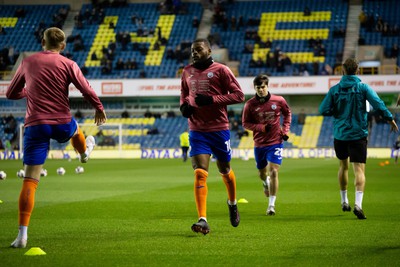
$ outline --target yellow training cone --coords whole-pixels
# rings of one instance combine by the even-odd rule
[[[24,255],[31,256],[46,255],[46,254],[41,248],[37,247],[33,247],[27,251]]]
[[[237,201],[239,203],[248,203],[248,201],[246,199],[242,198]]]

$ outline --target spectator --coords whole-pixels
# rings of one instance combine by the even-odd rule
[[[84,46],[82,38],[81,37],[79,38],[75,38],[73,42],[73,51],[80,51],[84,50]]]
[[[275,53],[271,51],[269,52],[268,52],[266,61],[266,65],[267,69],[271,69],[271,70],[275,71],[275,70],[277,66],[277,60],[275,56]]]
[[[252,43],[246,43],[244,48],[243,51],[244,54],[252,54],[254,50],[254,47]]]
[[[66,51],[62,53],[60,53],[69,59],[71,59],[72,61],[73,57],[72,52],[71,54],[68,50],[64,50]]]
[[[78,120],[83,118],[83,116],[82,112],[78,109],[74,115],[75,118],[78,119]]]
[[[139,73],[139,78],[146,78],[147,76],[147,74],[144,69],[141,69]]]
[[[284,54],[283,52],[279,52],[279,54],[277,60],[277,72],[283,73],[285,70],[285,63]]]
[[[160,49],[160,43],[157,41],[156,41],[153,46],[153,50],[155,51],[159,51]]]
[[[137,24],[138,18],[136,14],[135,14],[131,16],[131,20],[132,24]]]
[[[244,19],[242,15],[240,15],[238,19],[237,29],[240,30],[243,26],[244,28],[245,22],[244,24]]]
[[[333,71],[330,65],[329,64],[325,64],[322,69],[320,73],[320,75],[332,75]]]
[[[129,118],[130,117],[128,111],[127,112],[126,110],[121,113],[121,118]]]
[[[322,44],[321,44],[318,49],[318,54],[316,55],[323,57],[326,55],[326,49],[324,45]]]
[[[194,28],[198,28],[200,23],[200,22],[197,16],[194,16],[192,20],[192,27]]]
[[[125,51],[127,48],[128,44],[132,43],[131,42],[131,37],[129,32],[127,31],[123,33],[121,39],[122,50]]]
[[[96,52],[97,51],[93,51],[93,53],[91,55],[91,60],[94,61],[98,60],[98,58]]]
[[[138,64],[135,58],[130,59],[132,60],[128,59],[127,61],[125,65],[126,65],[126,69],[132,70],[136,70],[138,68]]]
[[[115,42],[111,41],[110,41],[108,45],[108,48],[114,53],[117,47]]]
[[[391,28],[391,35],[394,36],[398,36],[400,33],[400,29],[398,25],[399,24],[394,24]]]
[[[179,66],[176,72],[176,73],[175,77],[177,78],[181,78],[184,67],[184,64],[180,63],[182,64],[179,64]]]
[[[21,7],[17,9],[16,10],[14,14],[14,17],[20,18],[24,18],[26,14],[26,12],[24,8]]]
[[[97,143],[99,146],[103,146],[104,144],[104,139],[105,137],[102,130],[100,129],[95,136],[96,136],[96,139]]]
[[[258,67],[263,67],[264,65],[264,63],[261,57],[260,57],[256,60],[253,59],[253,57],[250,61],[250,66],[248,67],[260,68]]]
[[[358,39],[358,45],[365,45],[366,42],[364,37],[360,35]]]
[[[312,67],[313,65],[313,73],[311,74],[315,75],[319,75],[320,69],[320,64],[319,66],[320,62],[317,60],[314,61]]]
[[[183,162],[186,162],[188,157],[188,151],[190,146],[189,141],[189,133],[187,129],[182,133],[180,135],[180,146],[181,146]]]
[[[286,75],[291,76],[293,75],[292,61],[291,60],[289,56],[288,57],[286,53],[283,53],[282,55],[284,68],[285,70]]]
[[[304,125],[305,123],[306,113],[305,115],[304,109],[301,109],[298,115],[297,122],[300,125]]]
[[[272,40],[269,38],[268,38],[265,43],[265,48],[271,48],[272,46]]]
[[[311,11],[309,7],[307,5],[304,9],[303,14],[305,16],[311,16]]]
[[[0,24],[0,35],[6,35],[6,32],[3,26]]]
[[[382,34],[382,36],[390,36],[391,34],[391,30],[389,24],[386,22],[384,22],[383,27],[381,32]]]
[[[173,49],[170,47],[167,48],[166,57],[168,59],[175,59],[175,55]]]
[[[358,17],[360,24],[361,27],[365,27],[367,22],[367,16],[365,12],[363,11],[362,10]]]
[[[147,133],[147,135],[154,135],[159,134],[159,130],[155,127],[154,127],[150,129],[149,129]]]
[[[316,43],[316,41],[312,36],[308,41],[308,47],[311,48],[315,47]]]
[[[153,115],[152,113],[148,108],[144,114],[145,119],[146,118],[150,118],[154,116]]]
[[[5,120],[6,124],[5,123],[4,133],[9,134],[15,134],[17,131],[17,122],[13,115],[11,114],[8,115]]]
[[[0,57],[0,71],[5,71],[7,69],[7,65],[3,58],[4,57]]]
[[[230,27],[231,31],[236,31],[237,27],[237,20],[235,16],[231,16],[230,23]]]
[[[89,73],[89,69],[87,68],[85,64],[83,64],[80,68],[84,76],[85,76]]]
[[[115,69],[117,70],[121,70],[125,69],[125,64],[122,58],[119,58],[117,62],[116,63]]]
[[[132,42],[132,50],[135,51],[139,51],[140,45],[139,47],[139,43],[135,42]]]
[[[333,37],[336,38],[341,38],[345,37],[346,31],[343,27],[339,27],[341,28],[335,28],[334,32],[333,33]]]
[[[104,65],[102,65],[101,73],[107,75],[107,74],[111,74],[112,70],[112,61],[107,59]]]
[[[382,32],[384,27],[384,22],[382,18],[382,17],[379,16],[376,23],[375,28],[376,31],[378,32]]]
[[[398,58],[399,53],[399,49],[397,44],[396,43],[394,44],[393,45],[391,49],[390,56],[392,58]]]
[[[277,61],[279,57],[282,52],[280,46],[276,46],[273,52],[274,53],[274,57],[275,57]]]
[[[374,29],[375,24],[375,20],[374,15],[369,15],[367,16],[366,25],[366,31],[368,32],[372,32],[373,27]]]

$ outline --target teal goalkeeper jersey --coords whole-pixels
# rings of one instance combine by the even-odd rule
[[[334,138],[340,140],[356,140],[364,138],[368,136],[367,104],[366,101],[368,101],[376,112],[379,112],[385,120],[390,121],[394,118],[378,95],[369,85],[362,83],[360,79],[355,75],[344,75],[338,84],[330,88],[330,89],[320,105],[319,110],[320,113],[325,116],[334,116]]]

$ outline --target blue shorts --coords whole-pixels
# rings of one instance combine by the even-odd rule
[[[254,148],[254,152],[257,169],[261,169],[265,168],[268,164],[268,162],[271,162],[276,164],[281,165],[282,161],[283,144],[278,144],[274,145],[265,147],[256,147]]]
[[[24,133],[24,144],[23,163],[27,165],[39,165],[44,164],[50,147],[50,139],[54,139],[60,143],[64,143],[70,140],[71,137],[73,136],[77,129],[77,123],[73,117],[70,123],[65,124],[51,125],[45,124],[26,127]]]
[[[191,150],[190,151],[190,157],[197,155],[202,154],[211,154],[218,160],[222,162],[230,162],[232,153],[230,145],[230,130],[222,130],[224,131],[211,132],[207,132],[189,131],[189,138]]]

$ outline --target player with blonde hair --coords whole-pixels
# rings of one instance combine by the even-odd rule
[[[85,99],[92,105],[95,110],[94,122],[98,125],[105,123],[107,118],[102,103],[84,76],[76,63],[60,54],[66,48],[66,40],[64,32],[60,28],[53,27],[45,30],[42,42],[43,51],[37,53],[24,59],[18,68],[6,92],[6,97],[13,100],[25,98],[27,105],[25,123],[23,161],[25,168],[25,175],[19,198],[19,234],[11,246],[15,248],[26,248],[28,236],[28,228],[35,201],[35,193],[40,180],[40,176],[50,145],[50,140],[54,139],[61,143],[71,140],[72,145],[79,154],[81,163],[86,163],[96,143],[92,135],[86,138],[70,112],[69,101],[69,86],[71,82],[80,91]]]

